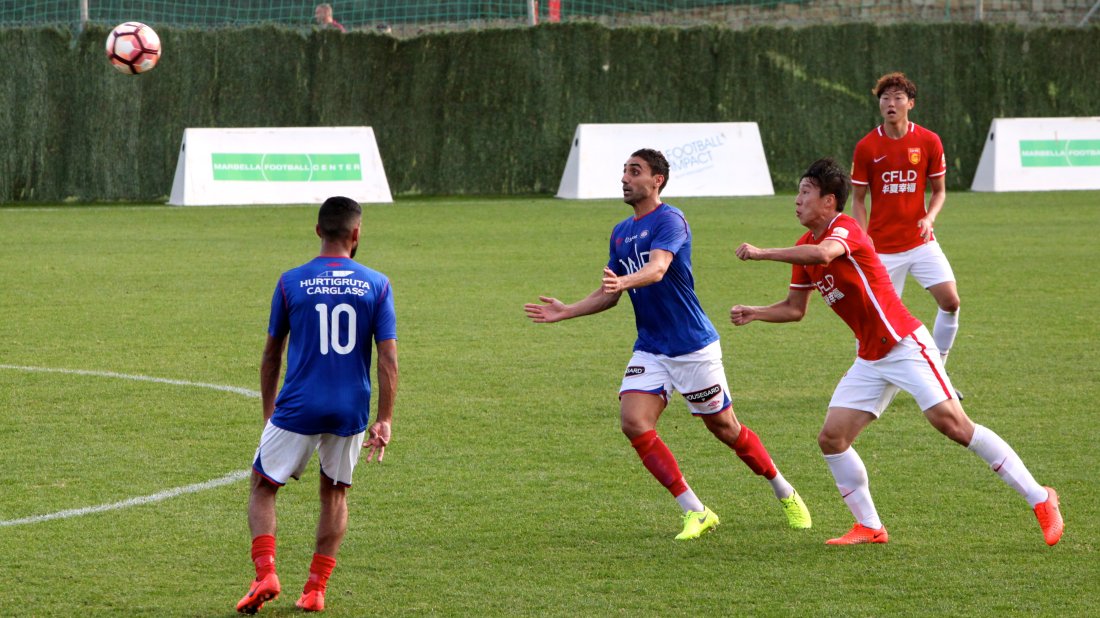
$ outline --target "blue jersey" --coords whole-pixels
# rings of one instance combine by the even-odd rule
[[[373,341],[396,339],[396,322],[392,290],[387,277],[348,258],[321,256],[282,275],[273,294],[268,331],[273,338],[289,335],[285,381],[277,399],[271,422],[279,428],[305,435],[328,433],[349,437],[364,431],[368,425],[371,388],[370,373]]]
[[[667,251],[675,255],[661,282],[628,291],[634,309],[638,334],[634,350],[670,356],[678,356],[696,351],[718,340],[719,335],[703,311],[695,293],[691,264],[692,234],[682,211],[663,202],[657,209],[638,219],[631,217],[618,224],[611,234],[608,267],[620,277],[640,270],[648,263],[651,250],[659,249]]]

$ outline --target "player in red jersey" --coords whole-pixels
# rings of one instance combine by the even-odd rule
[[[899,296],[903,293],[906,278],[909,273],[932,294],[939,307],[931,333],[942,361],[946,360],[957,334],[960,302],[952,269],[934,234],[934,223],[946,201],[946,161],[941,140],[937,134],[910,121],[908,115],[915,105],[916,87],[903,73],[891,73],[880,77],[873,91],[878,100],[883,122],[858,142],[854,152],[851,179],[853,190],[852,216],[870,236]],[[870,192],[872,210],[869,219],[865,199]],[[932,191],[926,208],[925,197],[927,188]]]
[[[809,230],[794,247],[765,249],[742,243],[735,253],[742,260],[769,260],[793,264],[788,298],[769,306],[733,306],[729,316],[737,327],[753,321],[791,322],[803,319],[811,292],[816,288],[827,303],[852,329],[858,340],[857,359],[837,385],[817,440],[842,496],[857,521],[848,534],[826,541],[830,544],[885,543],[889,539],[870,495],[866,468],[851,444],[863,429],[879,417],[890,400],[884,396],[894,386],[913,394],[929,422],[944,435],[975,452],[1011,487],[1030,502],[1048,545],[1056,544],[1064,528],[1055,490],[1038,484],[1014,450],[994,432],[970,420],[954,393],[927,329],[909,313],[895,291],[869,237],[855,219],[842,213],[849,191],[849,180],[843,168],[830,158],[813,163],[801,179],[795,204],[798,221]]]

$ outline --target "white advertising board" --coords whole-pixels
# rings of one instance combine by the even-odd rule
[[[632,152],[642,148],[651,148],[663,152],[670,164],[669,181],[661,197],[774,195],[774,191],[758,127],[754,122],[734,123],[608,124],[581,124],[577,127],[556,197],[570,199],[622,198],[621,180],[624,164]]]
[[[342,195],[364,203],[393,202],[372,127],[248,128],[187,128],[184,132],[169,202],[173,205],[311,204],[317,204],[334,195]]]
[[[1091,190],[1100,189],[1100,117],[1081,117],[1077,118],[999,118],[992,121],[971,188],[975,191],[995,192],[1010,191]]]

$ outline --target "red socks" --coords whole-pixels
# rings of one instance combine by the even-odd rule
[[[264,534],[256,536],[252,541],[251,552],[251,556],[255,566],[256,572],[256,579],[259,581],[271,573],[275,572],[275,559],[276,541],[273,535]]]
[[[256,580],[260,580],[275,572],[275,555],[276,541],[274,536],[265,534],[253,538],[251,552],[256,571]],[[324,592],[329,578],[336,564],[335,558],[315,553],[310,566],[310,574],[304,591],[308,593],[313,590],[319,590]]]
[[[336,564],[335,558],[317,553],[314,553],[310,568],[310,575],[304,589],[305,594],[316,589],[324,592],[327,585],[327,581],[331,574]]]
[[[767,451],[756,434],[746,426],[742,424],[740,433],[734,445],[734,449],[737,455],[753,472],[770,480],[776,476],[777,471]]]
[[[688,489],[674,456],[657,434],[655,430],[651,430],[631,440],[631,445],[637,452],[643,464],[652,475],[676,497],[683,493]]]

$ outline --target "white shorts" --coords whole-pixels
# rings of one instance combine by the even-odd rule
[[[921,327],[903,339],[882,359],[871,361],[858,358],[840,381],[835,389],[829,406],[848,408],[870,412],[878,417],[889,404],[896,391],[888,387],[893,385],[911,394],[923,412],[945,400],[955,397],[954,389],[940,359],[938,350],[925,326]]]
[[[937,241],[932,241],[916,248],[904,252],[888,254],[880,253],[879,257],[887,270],[895,289],[900,297],[903,292],[907,274],[911,274],[925,290],[940,283],[956,281],[953,271],[941,247]]]
[[[619,395],[630,392],[639,392],[659,395],[667,402],[673,390],[682,394],[693,415],[712,415],[733,406],[723,366],[720,342],[717,341],[697,351],[674,357],[639,351],[635,351],[627,367],[620,389]]]
[[[254,459],[253,471],[281,487],[291,478],[297,480],[305,469],[314,452],[318,452],[321,472],[339,485],[351,486],[353,471],[357,463],[366,432],[347,437],[330,434],[303,435],[276,427],[269,421],[265,427]]]

